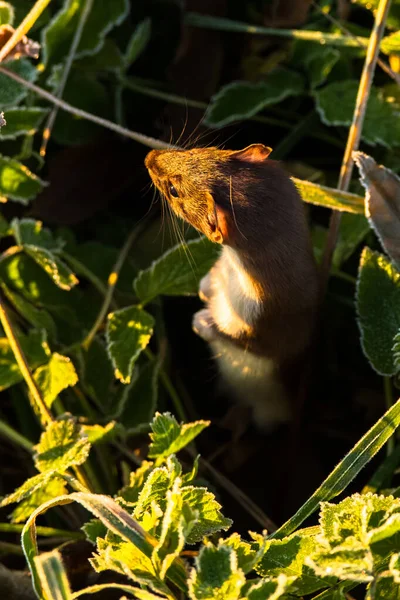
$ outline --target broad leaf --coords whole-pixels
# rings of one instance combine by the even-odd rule
[[[28,94],[28,90],[26,87],[0,72],[0,105],[2,110],[8,107],[13,107],[19,104]],[[30,82],[34,82],[38,76],[38,72],[34,66],[26,59],[20,59],[6,63],[6,68],[11,71],[20,76],[21,78]]]
[[[39,444],[35,448],[36,452],[35,459],[35,464],[38,470],[42,472],[51,471],[63,472],[72,466],[84,463],[89,453],[91,445],[87,437],[82,434],[80,426],[75,423],[70,417],[62,420],[51,422],[41,436]]]
[[[195,561],[197,567],[192,570],[189,582],[189,597],[193,600],[239,600],[241,593],[241,589],[245,582],[245,577],[243,571],[238,568],[236,552],[231,548],[222,544],[216,547],[208,543],[202,547]]]
[[[394,339],[398,331],[400,320],[400,274],[391,262],[383,255],[373,251],[366,247],[361,256],[357,290],[357,303],[358,321],[361,334],[361,342],[364,353],[370,362],[372,367],[381,375],[393,375],[396,371],[392,349],[394,344]]]
[[[158,386],[158,381],[160,362],[154,359],[141,367],[137,375],[133,377],[131,384],[124,388],[118,413],[118,420],[128,432],[133,433],[147,430],[153,418],[157,406]]]
[[[108,351],[115,370],[115,376],[124,383],[130,382],[134,364],[142,350],[147,346],[153,333],[154,321],[153,317],[148,313],[135,305],[115,312],[108,315],[107,334]]]
[[[319,206],[322,206],[330,209],[359,214],[364,214],[364,199],[360,196],[350,193],[319,185],[308,181],[292,178],[304,202]]]
[[[50,351],[46,339],[44,331],[38,331],[30,330],[27,336],[20,334],[18,338],[27,360],[30,367],[34,368],[48,361],[50,355]],[[0,391],[1,391],[23,380],[22,376],[7,338],[0,338]]]
[[[33,246],[25,246],[24,249],[35,261],[51,278],[57,286],[64,290],[69,290],[79,283],[78,279],[65,263],[64,263],[52,252],[46,249]]]
[[[342,217],[340,226],[338,242],[335,248],[333,259],[333,265],[338,268],[349,258],[351,257],[355,250],[364,239],[370,229],[369,224],[365,216],[345,213]]]
[[[12,493],[2,498],[0,505],[2,507],[13,503],[22,501],[27,498],[29,498],[39,490],[46,487],[49,483],[57,474],[53,471],[47,471],[33,476],[33,477],[27,479],[23,484]]]
[[[312,569],[304,563],[307,557],[314,554],[321,546],[313,536],[300,536],[295,534],[282,540],[273,540],[267,544],[267,549],[262,559],[255,567],[256,572],[263,577],[276,577],[280,574],[296,578],[293,582],[290,588],[291,593],[298,595],[309,594],[327,587],[333,580],[316,577]]]
[[[236,553],[238,561],[238,567],[246,574],[252,571],[263,555],[265,553],[267,545],[266,539],[264,536],[260,536],[259,542],[254,541],[252,542],[244,542],[238,533],[233,533],[230,537],[224,539],[224,544],[234,549]]]
[[[38,368],[34,374],[34,378],[44,400],[49,409],[53,402],[63,390],[70,386],[74,386],[79,381],[73,364],[70,359],[57,353],[53,353],[48,363]]]
[[[51,251],[58,252],[62,249],[63,241],[59,239],[55,239],[51,231],[43,226],[42,222],[32,219],[27,218],[23,219],[14,218],[10,224],[11,230],[16,240],[18,245],[26,247],[33,246]]]
[[[366,189],[365,210],[370,223],[377,234],[384,248],[396,265],[400,268],[400,178],[392,171],[382,166],[378,166],[374,160],[369,156],[360,152],[354,153],[354,159],[360,171],[361,177],[361,182]]]
[[[390,147],[400,145],[400,120],[395,107],[384,98],[376,88],[372,88],[370,94],[365,118],[362,131],[362,139],[373,145],[380,144]],[[323,122],[328,125],[336,125],[349,126],[352,120],[357,92],[359,84],[357,80],[344,80],[327,85],[315,94],[317,108]]]
[[[95,54],[86,56],[76,61],[75,64],[78,69],[87,71],[93,73],[97,73],[105,71],[111,71],[119,73],[123,66],[123,57],[119,48],[115,42],[111,38],[106,38],[100,50]]]
[[[222,127],[239,120],[247,119],[255,115],[268,106],[278,103],[288,97],[300,95],[304,89],[303,77],[294,71],[278,68],[268,74],[265,82],[252,83],[242,81],[232,82],[221,89],[212,99],[205,116],[204,123],[210,127]]]
[[[33,491],[31,490],[24,499],[20,501],[17,507],[13,511],[11,516],[13,523],[19,523],[24,522],[27,520],[34,510],[49,500],[65,494],[67,493],[66,482],[61,478],[53,475],[51,478],[46,480],[46,477],[42,479],[42,484]]]
[[[322,84],[326,79],[334,66],[340,58],[340,53],[337,49],[327,46],[322,47],[316,44],[313,44],[303,40],[296,40],[293,45],[292,52],[291,66],[302,71],[306,71],[311,88],[315,88]]]
[[[37,575],[40,582],[44,600],[72,600],[73,597],[65,569],[62,562],[61,555],[56,549],[52,551],[38,556],[34,558]]]
[[[146,47],[149,41],[151,33],[151,22],[149,18],[145,18],[142,22],[138,24],[131,37],[129,41],[123,58],[124,62],[124,68],[126,69],[130,67],[130,65],[134,63]]]
[[[199,239],[189,241],[183,245],[178,245],[169,250],[158,259],[152,263],[148,269],[140,272],[134,282],[134,290],[142,303],[147,303],[159,295],[185,295],[197,293],[200,281],[213,265],[220,254],[220,247],[203,237]]]
[[[92,445],[107,442],[116,435],[117,429],[117,425],[115,421],[111,421],[103,426],[98,424],[92,425],[82,425],[82,432],[87,436],[88,440]]]
[[[184,424],[178,424],[174,416],[169,413],[161,414],[157,412],[151,424],[152,432],[150,435],[152,442],[149,448],[148,456],[151,458],[164,458],[171,454],[175,454],[190,443],[205,428],[211,423],[208,421],[200,420],[192,423]]]
[[[54,339],[56,336],[56,326],[54,321],[50,314],[44,309],[38,308],[31,303],[25,300],[23,296],[15,292],[4,284],[0,284],[3,292],[8,301],[12,304],[15,310],[30,324],[38,329],[43,329],[47,332],[49,339]]]
[[[199,542],[206,536],[211,535],[219,531],[229,529],[232,524],[231,520],[224,517],[220,511],[221,505],[216,501],[215,496],[204,487],[186,486],[182,488],[182,496],[184,503],[189,505],[192,511],[197,513],[198,517],[187,537],[187,543],[192,544]]]
[[[286,592],[290,591],[290,586],[295,577],[288,577],[282,573],[275,579],[270,578],[261,580],[260,582],[251,586],[246,595],[247,600],[277,600],[283,596]]]
[[[382,52],[388,55],[395,55],[400,56],[400,31],[396,32],[383,38],[381,42],[380,48]]]
[[[48,26],[43,29],[42,34],[43,62],[46,66],[49,62],[56,63],[63,61],[68,52],[85,4],[84,0],[65,0],[63,8],[58,12]],[[128,0],[113,0],[113,2],[105,2],[101,0],[94,0],[92,9],[84,27],[76,55],[77,58],[96,53],[102,48],[106,34],[114,27],[122,23],[128,14],[129,8]]]
[[[14,9],[12,5],[8,2],[2,0],[0,3],[0,25],[13,25],[14,19]]]
[[[373,562],[371,553],[363,549],[337,547],[328,552],[322,552],[312,557],[307,557],[307,564],[314,570],[316,577],[333,576],[341,580],[349,580],[363,583],[367,583],[373,581]]]
[[[11,108],[7,110],[7,123],[5,127],[1,129],[0,140],[9,139],[14,139],[19,136],[24,135],[32,135],[37,131],[43,119],[49,111],[46,109],[35,107],[18,107],[16,108]]]
[[[123,500],[123,501],[132,505],[137,502],[142,489],[147,478],[150,473],[154,468],[154,463],[149,461],[143,461],[140,467],[137,468],[136,471],[130,473],[129,485],[125,486],[119,493],[119,495]]]
[[[35,198],[46,184],[35,175],[26,167],[21,163],[14,159],[0,155],[0,195],[12,200],[18,201],[26,206],[31,199]]]

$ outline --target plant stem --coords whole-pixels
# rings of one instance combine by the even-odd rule
[[[78,275],[81,275],[91,282],[92,284],[103,297],[107,292],[107,287],[100,278],[96,275],[85,265],[80,261],[73,256],[66,252],[62,250],[62,255],[66,262],[68,262]]]
[[[57,536],[62,538],[71,539],[75,539],[79,540],[85,538],[85,536],[82,532],[78,532],[65,530],[54,528],[42,526],[38,526],[36,529],[36,533],[41,536],[46,537],[50,537]],[[7,533],[21,533],[24,526],[23,524],[0,523],[0,531]]]
[[[88,120],[128,138],[132,139],[150,148],[157,149],[161,149],[172,148],[173,146],[167,143],[134,131],[129,130],[114,123],[108,120],[94,115],[88,112],[73,106],[61,99],[21,77],[17,74],[5,68],[0,66],[0,72],[24,86],[43,98],[54,104],[63,110],[76,116]]]
[[[25,437],[19,433],[2,420],[0,420],[0,434],[3,435],[17,445],[23,448],[32,454],[33,448],[33,444]]]
[[[368,46],[367,53],[360,81],[352,122],[349,133],[337,187],[342,191],[348,191],[354,163],[352,156],[353,151],[357,150],[359,145],[371,87],[379,51],[380,42],[383,35],[387,16],[392,0],[380,0]],[[333,255],[338,237],[341,218],[341,212],[333,211],[331,217],[321,269],[321,297],[325,295]]]
[[[58,98],[62,97],[67,81],[82,35],[86,23],[93,6],[93,0],[87,0],[82,11],[69,51],[63,70],[62,75],[56,94]],[[40,150],[40,156],[44,157],[46,153],[47,145],[50,138],[52,129],[56,119],[58,109],[55,105],[52,110],[45,125],[43,132],[42,142]]]
[[[21,346],[17,338],[10,320],[4,305],[0,296],[0,319],[2,326],[10,344],[11,349],[14,355],[19,368],[24,378],[34,402],[43,420],[44,424],[48,424],[54,420],[50,411],[43,399],[30,370],[29,366]]]
[[[394,405],[394,400],[392,386],[391,377],[387,376],[383,377],[384,388],[385,400],[386,410],[390,409]],[[395,444],[394,436],[388,439],[386,448],[387,452],[387,456],[390,456],[394,450]]]
[[[37,1],[32,8],[6,43],[0,50],[0,61],[1,63],[9,53],[17,44],[22,38],[31,28],[44,10],[50,2],[52,0],[37,0]]]
[[[190,12],[186,16],[185,21],[187,25],[212,29],[216,29],[220,31],[225,31],[282,37],[292,39],[304,40],[318,43],[322,45],[326,44],[344,47],[358,47],[361,42],[365,47],[368,41],[365,37],[358,37],[354,39],[340,34],[333,34],[317,31],[289,29],[279,29],[275,28],[250,25],[248,23]]]
[[[97,332],[101,326],[106,316],[111,303],[114,290],[117,283],[121,268],[133,243],[142,230],[144,221],[143,220],[141,225],[136,225],[127,238],[118,256],[112,271],[109,276],[108,281],[108,287],[100,311],[92,328],[82,343],[83,348],[87,350]]]
[[[162,382],[165,389],[168,393],[171,399],[177,414],[182,421],[186,421],[186,415],[181,401],[179,395],[174,386],[168,374],[165,370],[161,364],[159,371],[159,376]],[[147,347],[144,351],[149,360],[155,360],[155,357],[151,350]]]

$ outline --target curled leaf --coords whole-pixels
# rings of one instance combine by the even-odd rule
[[[377,165],[373,158],[361,152],[354,152],[353,157],[359,169],[361,176],[360,181],[366,190],[365,207],[366,215],[371,225],[374,229],[383,247],[397,266],[400,266],[400,178],[391,170],[381,165]]]

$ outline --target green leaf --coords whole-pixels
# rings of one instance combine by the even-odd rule
[[[161,579],[165,579],[166,573],[173,562],[180,554],[184,547],[186,539],[197,518],[198,514],[192,511],[184,510],[184,504],[182,494],[180,487],[181,482],[178,477],[174,482],[172,490],[168,490],[166,497],[166,508],[163,517],[160,537],[157,546],[153,549],[152,561],[157,567],[157,571]]]
[[[314,571],[317,577],[332,576],[336,577],[341,580],[349,580],[362,583],[367,583],[373,580],[373,562],[371,553],[364,549],[350,548],[343,548],[339,546],[328,552],[322,552],[311,558],[307,558],[307,563]]]
[[[19,136],[24,135],[32,135],[37,131],[43,119],[50,110],[36,107],[19,107],[17,108],[9,108],[7,111],[7,123],[5,127],[1,129],[0,140],[10,139],[14,139]]]
[[[34,510],[50,499],[66,494],[67,490],[65,481],[59,477],[53,476],[49,479],[44,478],[42,484],[33,491],[31,490],[13,511],[11,516],[13,523],[19,523],[24,522],[27,520]]]
[[[9,224],[7,220],[0,214],[0,239],[4,237],[11,235]]]
[[[111,421],[103,426],[98,424],[92,425],[82,425],[82,431],[87,437],[89,441],[92,445],[94,444],[103,443],[108,441],[116,435],[117,429],[117,425],[115,421]]]
[[[44,400],[49,409],[53,402],[63,390],[70,386],[75,386],[78,381],[78,377],[73,364],[70,359],[57,353],[53,353],[48,363],[38,368],[34,374],[34,378]]]
[[[200,280],[210,269],[218,258],[220,251],[220,247],[203,237],[199,239],[189,241],[183,245],[179,244],[168,251],[151,264],[149,268],[140,272],[134,282],[134,289],[138,297],[143,303],[147,303],[159,295],[180,295],[197,294]]]
[[[210,424],[210,421],[200,420],[192,423],[184,424],[178,424],[174,416],[169,413],[161,414],[157,412],[151,424],[152,432],[150,436],[152,443],[150,444],[148,456],[151,458],[164,458],[171,454],[175,454],[190,443],[204,429]]]
[[[373,251],[366,247],[363,251],[361,258],[358,279],[356,302],[357,302],[358,322],[361,334],[361,342],[364,353],[370,362],[372,367],[381,375],[393,375],[396,371],[392,349],[395,337],[399,330],[400,318],[400,274],[391,262],[383,255]]]
[[[221,505],[215,500],[215,496],[204,487],[186,486],[182,488],[182,497],[185,504],[189,505],[192,511],[197,513],[198,517],[187,536],[187,543],[192,544],[197,543],[207,536],[222,530],[226,530],[230,528],[232,524],[231,520],[224,517],[220,511]]]
[[[129,554],[133,555],[132,568],[143,567],[144,576],[148,574],[149,580],[153,580],[151,557],[153,549],[157,542],[142,529],[136,521],[113,500],[107,496],[85,493],[73,493],[66,496],[62,496],[46,503],[34,511],[24,527],[21,538],[23,549],[32,574],[34,587],[36,591],[40,590],[39,578],[34,563],[34,558],[38,553],[37,545],[35,537],[35,523],[38,516],[52,507],[77,501],[95,516],[100,519],[110,532],[116,536],[114,549],[103,540],[98,541],[103,550],[102,556],[98,556],[96,560],[90,561],[98,571],[108,568],[109,560],[114,559],[113,554],[117,554],[113,563],[116,568],[119,562],[121,573],[132,576],[131,572],[126,572],[125,565],[130,569]],[[187,575],[183,564],[178,558],[168,570],[168,576],[184,593],[186,590],[186,581]],[[120,538],[124,541],[121,549]],[[139,563],[142,556],[142,564]]]
[[[96,544],[97,542],[97,538],[101,538],[105,536],[107,532],[106,528],[102,521],[98,519],[92,519],[86,523],[81,528],[84,532],[87,538],[91,543]]]
[[[28,479],[16,490],[12,493],[2,498],[0,505],[2,507],[16,502],[20,502],[29,497],[42,488],[45,488],[56,475],[53,471],[48,471],[46,472],[40,473]]]
[[[296,40],[293,45],[291,65],[298,70],[305,71],[307,75],[312,89],[317,87],[323,83],[329,75],[333,67],[338,61],[340,57],[340,52],[336,49],[326,46],[322,47],[318,45],[309,43],[308,41],[300,40]]]
[[[161,514],[165,511],[167,490],[170,490],[173,484],[175,473],[170,471],[167,467],[161,467],[151,470],[139,494],[137,503],[134,511],[134,515],[137,520],[143,522],[146,517],[146,513],[151,513],[152,507],[156,506],[160,509]],[[150,529],[148,526],[146,530]]]
[[[129,484],[120,490],[119,495],[123,500],[125,502],[131,505],[136,503],[147,478],[150,473],[154,468],[154,463],[149,461],[143,461],[140,467],[137,468],[135,472],[130,472],[130,479]]]
[[[123,57],[120,50],[115,42],[111,38],[106,38],[100,50],[95,54],[86,56],[75,62],[76,67],[81,70],[97,73],[105,71],[117,72],[118,73],[123,66]]]
[[[157,406],[158,388],[158,380],[160,365],[160,361],[156,360],[152,360],[140,368],[139,373],[133,377],[132,382],[123,391],[123,396],[120,403],[120,408],[118,414],[118,420],[129,433],[133,433],[147,430],[153,418]]]
[[[153,317],[148,313],[142,309],[136,306],[131,306],[118,311],[108,314],[107,333],[107,349],[115,370],[115,376],[124,383],[130,382],[134,364],[142,350],[147,346],[153,333],[154,321]]]
[[[366,600],[400,600],[400,580],[396,581],[390,573],[385,572],[375,580],[370,586],[367,593]]]
[[[253,541],[252,543],[243,541],[238,533],[234,533],[228,538],[224,539],[224,545],[228,546],[234,549],[236,553],[238,561],[238,567],[246,574],[252,571],[262,557],[266,550],[267,544],[265,536],[260,536],[261,540],[258,542]]]
[[[34,558],[37,575],[40,582],[44,600],[72,600],[73,596],[68,581],[67,575],[62,562],[61,555],[57,550],[42,554]]]
[[[361,470],[384,445],[396,430],[400,423],[400,400],[398,400],[361,439],[335,468],[314,493],[295,514],[275,532],[269,538],[281,538],[292,533],[303,523],[305,519],[317,510],[321,502],[330,500],[340,494]]]
[[[8,2],[1,0],[0,3],[0,25],[13,25],[14,19],[14,9],[12,5]]]
[[[292,178],[304,202],[319,206],[322,206],[330,209],[358,214],[364,214],[364,199],[360,196],[350,193],[319,185],[308,181]]]
[[[46,65],[50,62],[54,64],[63,61],[68,52],[85,4],[84,0],[65,0],[63,8],[58,12],[48,26],[42,30],[43,63]],[[106,36],[115,25],[120,25],[125,19],[129,10],[128,0],[114,0],[110,3],[102,0],[94,0],[93,6],[85,24],[75,58],[94,54],[100,50]]]
[[[50,355],[50,351],[46,339],[44,331],[38,331],[30,330],[27,336],[21,334],[17,336],[28,362],[29,366],[33,369],[43,363],[47,362]],[[14,355],[7,338],[0,338],[0,391],[1,391],[23,380],[23,377],[16,362]]]
[[[237,557],[235,551],[231,548],[222,544],[216,547],[208,543],[202,547],[195,561],[197,567],[192,570],[189,581],[189,597],[193,600],[238,600],[240,597],[241,589],[245,582],[245,577],[243,571],[237,567]]]
[[[400,218],[399,211],[400,189],[400,178],[391,170],[379,165],[369,156],[360,152],[354,152],[353,157],[359,169],[361,176],[360,180],[366,191],[365,205],[366,205],[365,211],[371,225],[374,229],[384,249],[398,267],[400,267]]]
[[[246,595],[247,600],[276,600],[280,598],[288,591],[290,591],[290,585],[295,578],[293,577],[288,577],[281,573],[276,579],[264,579],[250,587]]]
[[[204,122],[208,127],[222,127],[239,120],[247,119],[255,115],[268,106],[279,103],[287,97],[300,95],[304,90],[304,82],[302,76],[295,72],[280,67],[269,73],[265,82],[253,83],[241,81],[233,82],[225,86],[213,97],[205,115]]]
[[[95,337],[87,350],[83,350],[83,369],[82,382],[89,395],[94,398],[97,404],[107,416],[115,413],[115,407],[113,403],[115,399],[112,389],[114,381],[114,375],[112,366],[110,362],[106,348],[102,341]]]
[[[148,17],[137,25],[128,43],[124,56],[124,68],[127,69],[134,63],[146,47],[150,39],[151,33],[151,22]]]
[[[387,17],[385,25],[391,28],[396,29],[400,29],[400,4],[397,0],[393,0]],[[379,0],[353,0],[353,3],[361,6],[367,9],[372,12],[375,17],[379,4]]]
[[[346,213],[342,215],[339,233],[338,243],[336,245],[333,260],[333,265],[339,269],[343,262],[350,258],[358,246],[364,239],[370,229],[369,223],[364,216]]]
[[[282,540],[272,540],[267,545],[267,549],[262,559],[255,567],[256,572],[263,577],[276,577],[282,574],[287,576],[296,578],[290,588],[290,592],[299,595],[311,594],[328,586],[333,580],[316,577],[312,569],[304,563],[306,558],[318,551],[320,545],[315,537],[309,536],[302,536],[295,534]]]
[[[35,448],[36,452],[35,459],[35,464],[38,470],[42,472],[51,471],[63,472],[72,466],[84,463],[89,453],[91,445],[87,437],[82,434],[80,426],[74,422],[72,418],[66,418],[49,424],[46,430],[42,433],[39,444]]]
[[[400,31],[396,32],[383,38],[381,42],[380,49],[384,54],[391,55],[400,56]]]
[[[21,163],[14,159],[0,155],[0,195],[12,200],[15,200],[27,206],[30,200],[36,197],[46,184],[35,175],[26,167]]]
[[[395,107],[385,99],[378,89],[372,87],[369,98],[362,133],[362,139],[371,145],[380,144],[390,147],[400,145],[400,121]],[[323,122],[328,125],[337,125],[347,126],[351,125],[359,83],[357,80],[347,80],[332,83],[315,92],[316,106]]]
[[[9,77],[1,73],[0,74],[0,107],[5,110],[8,107],[14,107],[20,103],[28,94],[28,89],[23,85],[15,81]],[[30,82],[34,82],[39,74],[36,69],[26,58],[7,62],[7,70],[9,70],[21,77],[21,78]]]
[[[3,292],[8,301],[12,304],[15,310],[30,324],[38,329],[43,329],[47,332],[49,339],[54,339],[56,336],[56,326],[54,321],[50,314],[44,309],[35,307],[35,306],[26,300],[20,294],[16,293],[4,284],[0,284]]]
[[[71,270],[53,253],[46,249],[33,246],[24,246],[25,250],[33,259],[50,277],[57,286],[64,290],[70,290],[79,283],[79,281]]]

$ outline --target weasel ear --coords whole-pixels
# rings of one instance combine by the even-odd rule
[[[210,230],[208,234],[209,239],[215,243],[222,244],[228,239],[228,224],[224,210],[216,204],[211,193],[206,192],[207,198],[207,204],[208,222]]]
[[[272,148],[266,146],[262,144],[253,144],[241,150],[232,152],[231,156],[236,159],[246,162],[258,163],[263,162],[267,159],[272,151]]]

